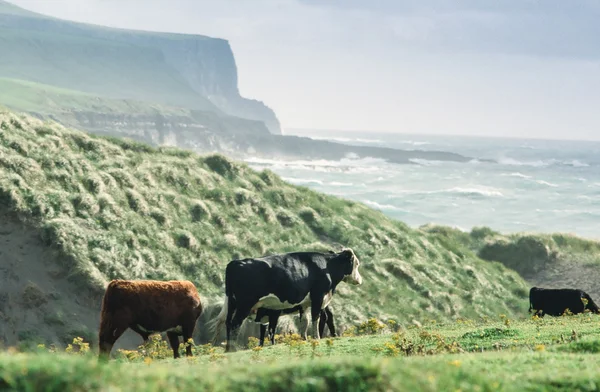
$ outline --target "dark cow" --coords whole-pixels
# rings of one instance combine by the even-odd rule
[[[252,312],[260,308],[275,310],[284,310],[299,307],[305,311],[310,308],[312,320],[312,338],[319,338],[318,326],[321,312],[330,302],[337,286],[342,281],[357,285],[363,283],[359,270],[360,262],[351,249],[346,249],[338,253],[298,252],[252,259],[234,260],[227,264],[225,275],[225,284],[226,298],[221,311],[211,325],[215,332],[213,343],[215,343],[223,323],[225,323],[227,331],[227,340],[226,351],[232,351],[231,340],[236,341],[239,328],[244,320]],[[304,338],[308,325],[304,316]]]
[[[256,317],[255,322],[260,323],[260,332],[259,345],[263,346],[268,324],[268,331],[269,339],[272,345],[275,343],[274,340],[275,331],[277,326],[279,317],[283,314],[292,314],[299,311],[300,318],[303,318],[305,313],[301,307],[298,306],[294,308],[282,310],[272,310],[264,308],[259,308],[256,313]],[[325,309],[321,310],[319,321],[319,336],[323,337],[325,325],[328,326],[331,336],[335,337],[336,335],[332,312],[328,305]]]
[[[568,309],[574,314],[582,313],[586,308],[594,313],[600,313],[600,310],[588,294],[582,290],[576,289],[548,289],[534,287],[530,289],[529,299],[530,297],[530,304],[529,313],[534,309],[534,314],[542,317],[546,314],[553,316],[560,316]],[[583,299],[588,300],[585,306]]]
[[[192,337],[196,322],[202,311],[201,301],[197,290],[193,283],[186,281],[113,280],[109,284],[104,295],[102,306],[99,336],[99,358],[108,359],[113,346],[119,337],[129,328],[141,335],[145,343],[152,333],[166,332],[175,357],[179,358],[179,336],[183,335],[183,339],[186,344],[186,356],[192,356],[191,346],[187,343]]]

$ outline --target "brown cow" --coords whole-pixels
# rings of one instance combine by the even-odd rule
[[[102,306],[99,336],[99,358],[108,358],[114,344],[121,335],[129,328],[141,335],[145,343],[148,339],[149,335],[166,331],[175,358],[179,358],[179,336],[183,335],[184,342],[188,342],[192,337],[196,322],[202,311],[202,307],[200,297],[194,284],[188,281],[114,280],[109,283],[104,296]],[[186,351],[187,357],[192,355],[191,346],[187,344]]]

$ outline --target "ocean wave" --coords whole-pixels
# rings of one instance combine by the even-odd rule
[[[584,162],[582,162],[578,160],[571,160],[573,161],[564,162],[563,164],[567,166],[580,167],[589,167],[590,165]]]
[[[510,173],[506,173],[502,174],[502,176],[506,176],[515,177],[526,179],[531,179],[532,177],[528,175],[523,174],[519,172],[514,172]]]
[[[504,197],[504,194],[499,190],[495,188],[487,187],[475,186],[470,187],[456,187],[438,190],[400,190],[393,192],[397,194],[412,195],[426,195],[449,194],[455,194],[472,197]],[[390,195],[390,199],[394,197],[393,195]]]
[[[335,181],[328,184],[327,185],[333,186],[346,187],[350,187],[355,185],[353,183],[339,182],[335,182]]]
[[[382,159],[368,157],[362,158],[344,158],[338,161],[324,160],[297,160],[271,159],[252,157],[244,161],[254,168],[267,167],[275,169],[286,169],[303,170],[319,172],[333,172],[356,173],[379,173],[385,170],[381,167],[387,163]]]
[[[498,163],[505,165],[514,166],[522,166],[541,167],[545,167],[550,165],[549,161],[540,160],[534,161],[520,161],[516,159],[510,158],[500,158],[499,160],[498,158]]]
[[[374,201],[368,200],[363,200],[363,204],[364,203],[369,206],[379,210],[386,211],[384,210],[390,211],[392,211],[409,212],[407,211],[395,206],[386,204],[381,204]]]
[[[576,159],[571,160],[567,160],[549,159],[543,160],[523,161],[513,158],[504,157],[497,159],[498,163],[509,166],[526,166],[539,168],[543,167],[556,166],[563,166],[574,167],[578,168],[589,167],[589,164]]]
[[[402,141],[398,141],[397,143],[402,144],[406,144],[416,146],[430,145],[433,143],[422,141],[403,140]]]
[[[548,182],[543,180],[537,180],[535,181],[537,184],[544,185],[552,187],[558,187],[558,185],[553,183]]]
[[[503,193],[498,190],[494,188],[479,188],[473,187],[469,188],[455,187],[437,193],[454,193],[464,195],[475,196],[498,197],[504,197]]]
[[[338,142],[347,143],[355,142],[369,144],[380,144],[385,142],[383,140],[377,139],[354,138],[340,137],[323,137],[309,136],[309,138],[316,140],[322,140]]]
[[[411,161],[409,162],[423,166],[438,166],[448,162],[444,162],[435,160],[431,160],[415,158],[412,158],[408,160]]]
[[[282,177],[283,180],[290,183],[298,185],[306,185],[310,184],[323,185],[323,181],[316,179],[308,179],[289,177]]]

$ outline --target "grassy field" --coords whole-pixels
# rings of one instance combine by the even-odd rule
[[[66,349],[71,353],[48,353],[48,348],[40,348],[38,353],[20,353],[8,352],[0,355],[0,388],[18,390],[72,391],[119,390],[157,391],[162,390],[265,391],[387,391],[391,390],[428,391],[590,391],[599,389],[600,377],[597,371],[600,361],[600,317],[593,315],[584,315],[515,321],[503,316],[495,319],[463,320],[446,324],[428,323],[422,327],[414,327],[393,332],[388,327],[378,332],[375,320],[364,324],[361,335],[304,342],[293,336],[279,336],[275,346],[267,346],[225,355],[220,347],[195,346],[195,357],[176,360],[168,359],[171,354],[164,341],[155,340],[136,351],[119,352],[119,358],[107,364],[99,363],[85,345],[82,352],[79,344]]]
[[[0,76],[46,84],[109,98],[132,99],[203,110],[219,111],[209,100],[194,91],[182,77],[166,63],[160,50],[142,45],[135,45],[81,35],[74,32],[64,33],[59,29],[47,31],[37,31],[33,29],[5,27],[0,23],[0,49],[12,56],[6,56],[0,66]]]
[[[70,111],[86,111],[102,113],[128,113],[142,115],[152,115],[159,112],[165,115],[189,115],[189,111],[179,108],[173,108],[162,105],[154,105],[138,101],[102,98],[91,94],[23,80],[4,78],[0,78],[0,104],[22,111],[34,112],[42,114],[55,114]]]

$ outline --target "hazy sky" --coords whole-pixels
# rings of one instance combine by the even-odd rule
[[[28,9],[68,19],[127,28],[202,34],[229,39],[239,68],[240,89],[243,95],[263,101],[275,110],[284,128],[296,127],[400,132],[600,139],[600,0],[215,0],[9,0]]]

